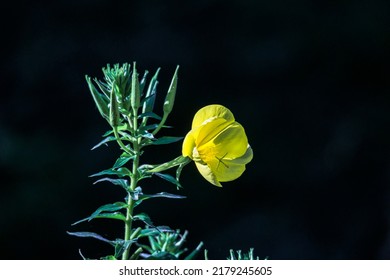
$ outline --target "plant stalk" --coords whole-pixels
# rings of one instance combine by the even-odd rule
[[[137,135],[138,123],[137,121],[138,117],[137,112],[135,109],[132,116],[132,125],[134,138],[133,145],[134,156],[132,168],[132,173],[130,177],[130,191],[128,194],[128,198],[127,202],[128,204],[126,216],[125,227],[124,241],[125,243],[130,240],[131,235],[132,231],[133,211],[134,207],[134,201],[132,197],[130,192],[133,192],[137,186],[139,178],[138,170],[140,154],[141,150],[140,139]],[[127,260],[129,259],[131,244],[123,251],[122,260]]]

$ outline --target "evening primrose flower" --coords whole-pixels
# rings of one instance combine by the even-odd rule
[[[231,111],[222,105],[209,105],[199,110],[195,115],[192,124],[192,129],[186,136],[183,143],[182,152],[183,156],[191,158],[195,163],[198,170],[204,178],[214,185],[221,187],[221,182],[225,182],[234,180],[241,176],[245,169],[245,165],[251,161],[253,157],[253,153],[246,136],[244,128],[235,120]]]

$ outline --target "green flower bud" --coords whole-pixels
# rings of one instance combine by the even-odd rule
[[[91,93],[97,107],[101,115],[107,120],[108,120],[109,112],[108,105],[109,101],[107,97],[99,92],[94,85],[91,80],[91,78],[86,75],[85,77],[88,84],[89,89]]]
[[[140,106],[140,87],[138,78],[138,74],[136,70],[136,63],[134,62],[132,77],[131,90],[131,94],[130,98],[131,102],[131,106],[133,110],[133,112],[135,115],[137,111]]]
[[[168,114],[172,111],[174,103],[176,92],[177,85],[178,75],[179,66],[177,66],[173,77],[167,94],[165,100],[164,104],[163,109],[164,114]]]
[[[115,92],[114,88],[117,86],[114,84],[110,94],[110,108],[109,121],[111,125],[111,126],[115,127],[119,126],[120,121],[120,117],[119,112],[118,103]]]

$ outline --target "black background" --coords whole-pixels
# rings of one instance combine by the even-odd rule
[[[389,26],[390,2],[384,0],[300,1],[102,1],[80,0],[76,1],[37,1],[15,3],[3,12],[8,15],[2,18],[2,39],[0,119],[0,250],[2,259],[80,259],[79,248],[86,257],[96,258],[113,252],[111,248],[99,241],[68,236],[65,231],[95,231],[109,238],[121,237],[122,225],[101,220],[72,227],[71,223],[87,216],[100,205],[124,198],[122,190],[108,184],[94,185],[89,175],[111,166],[120,152],[115,145],[89,151],[110,127],[99,115],[88,90],[84,75],[102,78],[101,68],[108,64],[137,61],[138,71],[161,69],[159,80],[160,107],[176,65],[180,65],[180,77],[175,108],[168,122],[174,128],[162,131],[165,135],[184,136],[190,128],[193,115],[202,106],[215,103],[226,105],[245,128],[255,156],[242,177],[219,188],[212,186],[200,176],[192,163],[183,170],[181,182],[185,189],[177,192],[174,186],[159,180],[143,181],[144,192],[164,191],[187,195],[185,200],[157,200],[145,202],[142,211],[148,212],[155,223],[189,230],[188,248],[192,248],[203,241],[211,259],[225,259],[229,249],[248,251],[252,246],[259,258],[282,259],[390,259],[390,157]],[[143,156],[144,163],[156,163],[172,159],[181,154],[181,143],[176,143],[161,149],[152,149]]]

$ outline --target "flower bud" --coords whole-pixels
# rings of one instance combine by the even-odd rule
[[[93,84],[91,80],[91,78],[86,75],[85,77],[89,87],[89,89],[91,93],[97,107],[100,113],[104,118],[108,120],[109,116],[109,112],[108,105],[109,101],[107,97],[99,92]]]
[[[136,114],[140,105],[140,87],[138,78],[138,74],[136,70],[136,63],[134,62],[132,77],[131,90],[131,94],[130,98],[131,102],[131,106],[133,110],[133,113]]]
[[[179,66],[177,66],[173,77],[167,94],[165,100],[164,104],[163,109],[164,114],[168,114],[172,111],[174,103],[176,92],[177,86],[178,74]]]

